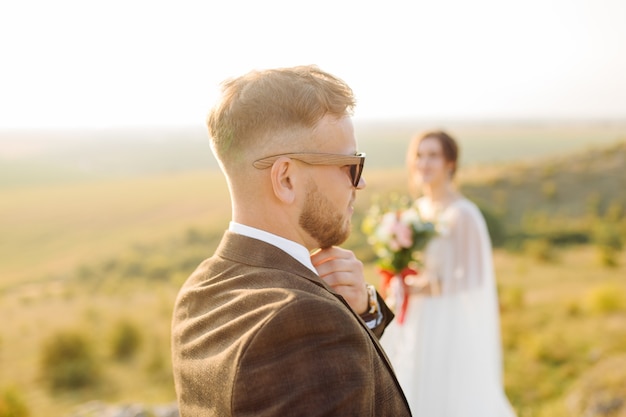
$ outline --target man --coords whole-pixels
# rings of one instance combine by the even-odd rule
[[[208,126],[213,151],[227,180],[232,201],[232,221],[214,255],[199,266],[182,288],[175,306],[172,329],[173,368],[181,416],[410,416],[409,408],[390,365],[377,340],[393,315],[364,282],[362,265],[350,251],[335,247],[349,237],[355,192],[366,185],[361,176],[365,155],[358,153],[350,115],[355,103],[351,89],[342,81],[312,66],[254,71],[224,83],[222,100],[209,113]]]

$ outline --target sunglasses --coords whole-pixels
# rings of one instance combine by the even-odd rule
[[[358,187],[362,173],[366,155],[365,153],[357,153],[354,155],[349,155],[325,153],[285,153],[266,157],[253,162],[253,166],[258,169],[265,169],[271,167],[275,161],[282,157],[286,157],[297,160],[310,165],[322,165],[345,166],[349,166],[352,184],[355,188]]]

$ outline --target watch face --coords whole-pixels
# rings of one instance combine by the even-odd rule
[[[372,285],[367,285],[369,307],[369,309],[368,313],[371,314],[376,313],[378,309],[376,297],[376,291],[374,286]]]

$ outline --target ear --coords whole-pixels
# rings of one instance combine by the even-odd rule
[[[290,204],[294,202],[296,197],[294,179],[295,164],[291,159],[284,157],[278,159],[272,166],[270,175],[274,194],[282,203]]]

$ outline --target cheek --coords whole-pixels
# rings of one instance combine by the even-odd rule
[[[429,161],[425,158],[420,158],[415,161],[412,167],[412,170],[415,172],[421,170],[425,168],[429,165],[428,162]]]
[[[351,199],[349,189],[351,189],[351,185],[349,184],[349,180],[339,177],[335,178],[333,183],[330,183],[326,190],[320,188],[320,190],[326,199],[328,204],[328,209],[340,209],[348,205]],[[344,187],[342,182],[339,186],[339,182],[345,180],[349,186]]]
[[[443,171],[446,169],[446,161],[441,158],[433,158],[430,160],[429,167],[433,170],[434,170],[438,172]]]
[[[446,163],[446,162],[440,159],[438,159],[436,165],[437,170],[442,172],[447,170]]]
[[[435,158],[431,158],[425,157],[427,158],[423,158],[418,161],[416,166],[417,168],[422,170],[427,169],[429,170],[438,169],[439,161]]]

